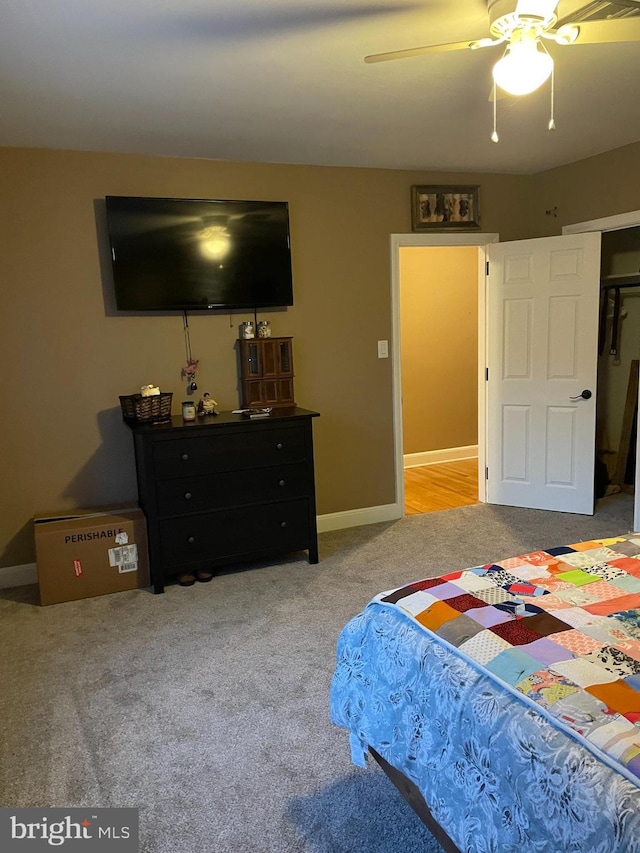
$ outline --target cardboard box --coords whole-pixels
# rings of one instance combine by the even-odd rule
[[[80,509],[62,513],[39,514],[34,519],[36,555],[41,604],[47,605],[144,587],[150,584],[148,559],[146,521],[142,510],[136,506],[120,504],[90,509]]]

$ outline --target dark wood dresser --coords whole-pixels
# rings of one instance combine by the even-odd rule
[[[133,432],[140,506],[146,514],[152,583],[155,593],[163,592],[166,580],[186,569],[213,568],[228,564],[266,558],[288,552],[307,550],[310,564],[318,561],[313,452],[312,420],[319,413],[295,407],[276,409],[268,418],[253,420],[227,412],[184,423],[181,417],[173,417],[170,423],[157,425],[128,423]]]

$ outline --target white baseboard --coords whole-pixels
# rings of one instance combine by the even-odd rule
[[[317,519],[318,531],[319,533],[388,521],[392,521],[402,518],[404,514],[398,504],[390,504],[321,515]],[[8,588],[37,583],[37,568],[35,563],[6,567],[0,567],[0,589]]]
[[[403,517],[404,513],[399,504],[389,504],[321,515],[317,519],[318,531],[319,533],[382,522],[396,520]]]
[[[404,455],[403,458],[404,469],[408,468],[461,460],[463,459],[474,458],[478,456],[478,445],[473,445],[417,453]]]
[[[37,583],[37,569],[35,563],[6,567],[0,567],[0,589],[4,589],[8,588]]]

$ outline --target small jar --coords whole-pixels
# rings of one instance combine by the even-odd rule
[[[182,403],[182,417],[184,422],[193,421],[196,419],[196,404],[192,401],[186,401]]]
[[[242,323],[240,327],[241,337],[244,339],[253,339],[255,336],[255,329],[253,321],[247,321]]]
[[[260,338],[267,338],[271,336],[271,331],[270,322],[267,320],[262,320],[258,322],[257,329],[257,336]]]

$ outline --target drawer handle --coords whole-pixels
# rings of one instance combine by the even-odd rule
[[[189,458],[189,454],[187,453],[183,453],[181,456],[181,460],[183,461],[187,461]]]
[[[276,446],[276,449],[281,450],[282,450],[284,445],[282,443],[278,443]]]
[[[281,487],[285,486],[285,481],[284,479],[280,479],[278,485]]]
[[[188,543],[191,544],[195,543],[195,537],[193,536],[189,536],[187,540]]]
[[[280,526],[282,528],[286,528],[287,526],[287,522],[285,521],[281,521]]]
[[[185,500],[190,500],[192,497],[192,493],[188,492],[187,491],[184,495]]]

